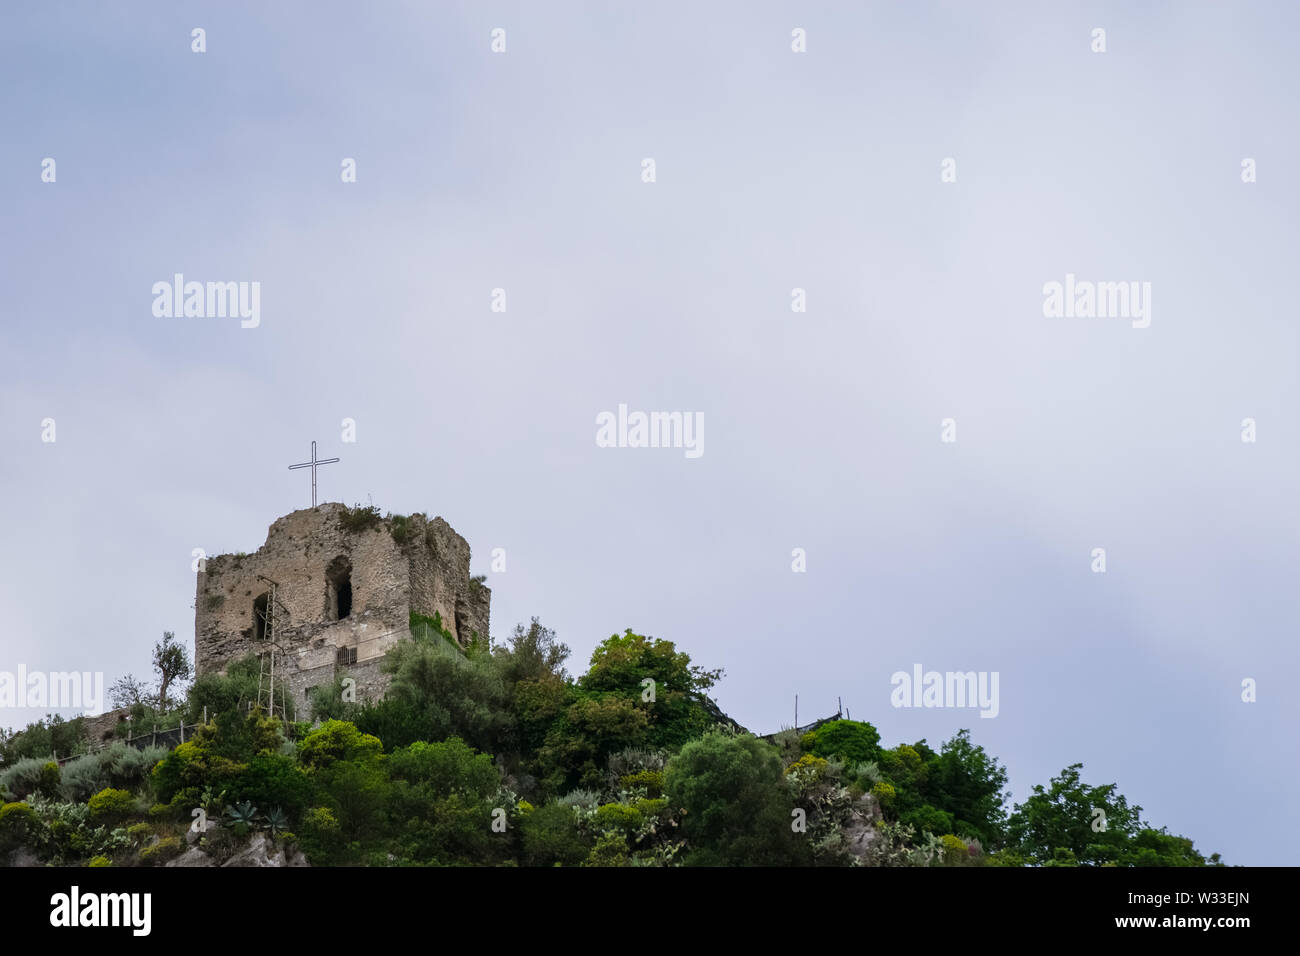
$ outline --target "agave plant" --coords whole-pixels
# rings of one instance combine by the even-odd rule
[[[251,827],[258,819],[257,809],[247,800],[230,808],[227,812],[228,821],[232,827],[241,824]]]
[[[274,836],[283,831],[287,830],[289,821],[288,816],[282,808],[277,806],[273,808],[265,814],[264,823],[267,830]]]

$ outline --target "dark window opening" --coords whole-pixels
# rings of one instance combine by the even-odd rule
[[[268,605],[268,593],[263,593],[253,600],[253,615],[254,621],[253,632],[254,640],[258,642],[264,641],[266,637],[266,621]]]
[[[347,558],[341,556],[334,559],[326,569],[327,595],[327,610],[331,619],[340,620],[347,618],[352,611],[352,588],[350,578],[352,567]]]
[[[342,665],[355,664],[357,661],[357,647],[339,647],[336,653],[336,663]]]

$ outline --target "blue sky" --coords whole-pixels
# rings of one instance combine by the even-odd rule
[[[489,574],[496,636],[535,614],[572,647],[580,671],[598,640],[627,628],[674,641],[703,666],[726,668],[716,696],[726,712],[759,732],[827,712],[841,699],[891,743],[944,740],[963,727],[1008,766],[1015,800],[1077,760],[1091,783],[1114,783],[1154,821],[1239,864],[1293,863],[1298,840],[1285,822],[1297,784],[1298,438],[1297,320],[1288,297],[1297,251],[1295,8],[1285,4],[861,4],[851,11],[778,4],[386,4],[9,4],[0,16],[0,176],[4,213],[0,339],[0,493],[9,505],[0,559],[1,669],[147,671],[149,649],[164,629],[192,639],[193,552],[255,551],[275,517],[310,503],[307,475],[286,470],[320,442],[322,499],[443,515],[472,545],[475,571]],[[1000,672],[1000,713],[890,707],[891,673],[924,668]],[[151,286],[179,272],[196,281],[260,281],[262,322],[153,316]],[[705,452],[596,447],[595,417],[618,406],[703,414]],[[1152,283],[1152,321],[1043,317],[1043,284],[1078,278]],[[41,714],[10,708],[0,724],[17,726]],[[342,158],[357,160],[357,183],[340,182]],[[507,549],[507,572],[489,573],[495,547]],[[491,289],[507,289],[507,312],[491,312]],[[191,53],[192,28],[206,29],[207,53]],[[1093,548],[1107,549],[1107,573],[1090,571]],[[793,28],[807,30],[807,53],[790,51]],[[1257,160],[1258,182],[1240,181],[1244,157]],[[1242,679],[1258,681],[1258,701],[1241,702]],[[807,573],[791,572],[793,548],[807,550]],[[940,442],[942,419],[957,421],[957,442]],[[341,442],[341,419],[357,421],[357,442]],[[807,290],[807,312],[790,311],[794,287]],[[57,160],[57,182],[41,182],[43,158]],[[1090,51],[1093,28],[1106,29],[1106,53]],[[940,182],[944,158],[956,159],[957,182]],[[1257,420],[1258,441],[1240,441],[1245,417]],[[40,441],[44,418],[56,419],[57,442]],[[506,29],[506,53],[490,52],[495,27]],[[643,158],[655,158],[656,182],[641,182]]]

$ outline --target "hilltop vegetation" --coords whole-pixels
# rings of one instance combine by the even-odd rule
[[[934,749],[923,740],[885,748],[871,723],[834,719],[801,736],[790,730],[762,740],[731,724],[707,695],[722,673],[698,667],[671,642],[627,632],[600,643],[581,677],[565,672],[569,649],[535,619],[494,649],[479,641],[462,651],[434,619],[422,619],[384,661],[393,681],[384,701],[349,702],[344,677],[313,693],[314,723],[273,720],[255,705],[257,662],[253,658],[194,682],[179,713],[197,721],[207,707],[209,721],[175,750],[136,750],[121,743],[60,765],[48,758],[53,740],[74,741],[73,723],[44,722],[2,742],[0,858],[75,865],[156,865],[181,854],[188,837],[216,862],[228,859],[257,831],[278,846],[299,848],[313,865],[761,865],[770,866],[849,865],[1211,865],[1188,840],[1147,824],[1113,785],[1089,786],[1074,763],[1009,811],[1006,770],[963,730]],[[201,836],[187,832],[199,810],[216,825]]]

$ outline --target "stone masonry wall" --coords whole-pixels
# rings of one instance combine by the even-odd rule
[[[413,515],[404,522],[383,518],[358,531],[345,530],[340,521],[347,509],[336,502],[279,517],[270,527],[265,544],[253,554],[209,557],[196,583],[195,622],[196,675],[223,671],[228,664],[250,653],[267,652],[271,645],[257,640],[253,603],[271,590],[268,578],[277,582],[273,626],[277,679],[284,679],[301,705],[306,688],[332,682],[336,670],[346,670],[358,679],[358,691],[369,689],[381,697],[387,679],[377,664],[394,642],[409,637],[409,613],[437,614],[461,644],[467,644],[475,632],[484,637],[489,634],[490,589],[470,579],[470,550],[467,542],[442,519]],[[352,606],[350,615],[336,619],[336,595],[327,575],[332,563],[350,563]],[[356,648],[356,664],[336,664],[339,648]]]

